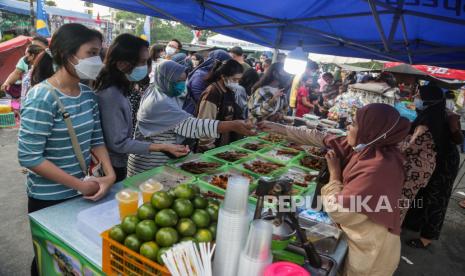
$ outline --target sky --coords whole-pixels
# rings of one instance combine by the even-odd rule
[[[84,12],[84,1],[76,0],[55,0],[55,2],[59,8],[81,12]],[[99,12],[100,16],[109,15],[109,8],[104,6],[94,4],[94,16],[96,16]]]

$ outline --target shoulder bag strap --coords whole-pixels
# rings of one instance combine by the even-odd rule
[[[68,131],[71,141],[73,149],[74,152],[79,162],[81,169],[86,176],[87,174],[87,168],[85,160],[78,140],[70,117],[70,114],[66,111],[64,106],[62,102],[57,94],[55,90],[55,88],[51,87],[50,92],[53,96],[57,102],[59,109],[62,114],[62,117],[67,127]]]

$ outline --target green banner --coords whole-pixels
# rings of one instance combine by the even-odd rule
[[[72,276],[96,276],[105,275],[102,271],[74,250],[67,246],[64,242],[57,238],[39,225],[34,220],[30,219],[30,223],[35,253],[37,257],[37,261],[39,268],[40,275],[53,276],[57,275]]]

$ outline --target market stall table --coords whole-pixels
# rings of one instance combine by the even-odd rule
[[[78,229],[77,216],[82,211],[113,199],[117,191],[123,188],[123,184],[119,183],[114,186],[109,194],[97,203],[89,201],[79,197],[57,205],[29,214],[35,249],[39,247],[38,260],[42,275],[62,275],[63,271],[67,271],[76,275],[105,275],[102,271],[102,248],[97,244],[86,237]],[[347,242],[342,238],[333,254],[328,256],[335,261],[338,267],[342,264],[347,251]],[[329,275],[336,275],[332,273]]]

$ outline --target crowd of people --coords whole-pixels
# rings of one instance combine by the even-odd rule
[[[285,72],[282,54],[274,64],[265,53],[254,63],[245,56],[241,47],[233,47],[230,51],[214,50],[205,57],[197,53],[182,54],[182,43],[174,38],[166,45],[149,45],[147,41],[130,34],[120,34],[107,49],[102,49],[103,38],[100,33],[78,24],[66,24],[55,32],[49,46],[47,40],[35,37],[13,72],[2,86],[2,90],[8,90],[23,76],[22,102],[18,154],[20,164],[28,170],[27,179],[28,211],[32,212],[64,201],[79,195],[91,200],[97,200],[104,196],[115,182],[165,164],[171,159],[221,146],[255,133],[255,129],[281,134],[291,141],[331,149],[326,156],[330,177],[329,183],[322,188],[322,196],[335,199],[323,202],[329,214],[347,234],[349,249],[345,270],[346,275],[393,275],[400,258],[400,234],[402,226],[420,232],[418,239],[408,240],[407,245],[417,248],[426,248],[439,237],[459,164],[458,145],[463,143],[460,121],[440,88],[433,83],[419,87],[418,93],[409,95],[415,100],[417,117],[411,124],[393,106],[381,103],[372,103],[358,109],[347,127],[347,137],[338,137],[313,129],[283,125],[286,116],[312,114],[325,118],[336,100],[358,83],[384,83],[390,89],[397,86],[390,74],[358,78],[356,72],[340,76],[339,72],[321,72],[318,63],[309,60],[304,74],[293,76]],[[334,205],[346,205],[352,196],[372,196],[367,205],[374,207],[379,198],[386,196],[391,206],[398,206],[399,199],[422,200],[424,206],[375,212],[332,212]],[[95,159],[102,164],[103,176],[86,178],[88,165]],[[84,157],[84,169],[78,158],[79,154]]]

